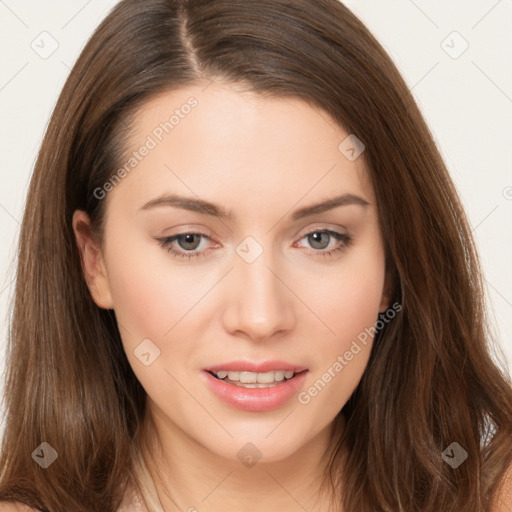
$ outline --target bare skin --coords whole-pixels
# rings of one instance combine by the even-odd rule
[[[337,147],[349,135],[323,112],[297,99],[268,98],[241,91],[230,84],[213,82],[162,94],[149,101],[138,113],[127,154],[137,150],[160,123],[192,96],[199,102],[107,195],[105,235],[100,246],[90,234],[88,217],[83,211],[75,211],[73,225],[92,297],[99,307],[115,309],[126,354],[134,371],[149,396],[149,411],[156,424],[163,450],[150,468],[162,506],[167,511],[328,511],[327,500],[317,494],[333,421],[359,382],[368,361],[372,343],[371,336],[338,372],[332,366],[351,349],[359,334],[374,326],[380,312],[389,307],[383,246],[373,188],[361,157],[351,162]],[[260,361],[281,360],[308,368],[301,401],[296,396],[275,408],[261,412],[241,410],[219,399],[204,382],[204,367],[236,360]],[[221,218],[165,204],[143,208],[150,201],[172,194],[211,202],[232,213],[232,217]],[[293,220],[295,211],[343,195],[362,199]],[[147,338],[161,353],[149,366],[143,365],[134,350]],[[262,454],[256,464],[248,468],[237,454],[249,442]],[[176,239],[163,247],[157,239],[186,233],[206,236]],[[319,379],[327,384],[317,394],[307,392]],[[250,263],[243,255],[262,253]],[[169,249],[189,253],[177,258]],[[343,236],[320,234],[327,229]]]

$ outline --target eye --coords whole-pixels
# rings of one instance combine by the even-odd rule
[[[301,240],[306,239],[308,243],[314,249],[311,254],[322,256],[331,256],[340,251],[348,247],[351,243],[352,239],[349,235],[331,230],[326,229],[322,230],[314,230],[304,235]],[[333,246],[330,242],[334,242]],[[326,249],[330,247],[327,251]]]
[[[184,258],[189,259],[206,256],[206,250],[200,250],[201,242],[204,239],[208,241],[213,242],[210,236],[202,233],[192,233],[186,233],[178,234],[168,237],[155,238],[162,247],[163,247],[176,258]],[[317,229],[304,235],[300,240],[307,239],[312,249],[307,251],[314,256],[331,256],[351,245],[352,239],[349,235],[335,231],[326,229],[320,230]],[[334,241],[333,245],[330,243]]]
[[[196,252],[202,239],[211,240],[210,236],[200,233],[184,233],[175,235],[168,237],[156,238],[160,245],[167,249],[167,251],[177,258],[186,258],[190,260],[191,258],[205,256],[206,251]],[[177,243],[178,249],[176,246]]]

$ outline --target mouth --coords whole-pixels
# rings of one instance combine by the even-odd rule
[[[288,404],[292,399],[305,385],[309,370],[302,367],[298,367],[284,363],[271,363],[259,364],[234,362],[229,364],[203,369],[204,381],[206,385],[215,396],[230,407],[251,412],[267,412]]]
[[[230,371],[226,370],[214,371],[207,370],[207,372],[215,378],[229,384],[245,388],[265,388],[277,386],[293,379],[298,375],[308,371],[306,370],[298,371],[284,370],[273,370],[262,373],[247,371]]]

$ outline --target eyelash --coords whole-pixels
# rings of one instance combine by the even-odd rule
[[[155,238],[162,247],[163,247],[176,258],[186,258],[189,260],[196,257],[202,257],[206,256],[206,251],[198,252],[178,250],[172,245],[180,236],[195,235],[211,240],[209,236],[202,233],[189,232],[187,233],[182,233],[168,237]],[[327,229],[317,229],[304,234],[301,238],[301,240],[313,234],[328,234],[341,243],[336,247],[327,251],[311,249],[315,256],[330,257],[336,253],[350,246],[352,242],[352,238],[348,235]]]

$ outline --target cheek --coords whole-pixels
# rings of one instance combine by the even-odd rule
[[[309,300],[324,323],[331,330],[322,336],[316,335],[314,369],[303,393],[298,396],[299,402],[307,408],[308,413],[316,417],[323,417],[325,422],[333,418],[345,404],[357,386],[367,365],[372,346],[375,325],[378,319],[385,274],[384,257],[378,245],[374,248],[354,253],[347,257],[337,272],[331,274],[329,279],[316,280],[317,286],[310,289]]]
[[[208,290],[208,283],[183,266],[174,264],[172,257],[164,249],[152,247],[134,240],[130,248],[113,244],[109,248],[109,258],[108,275],[116,316],[122,330],[124,327],[123,339],[126,345],[139,344],[143,338],[150,338],[160,345],[171,336],[165,337]]]
[[[359,334],[375,324],[377,320],[382,299],[385,275],[384,255],[379,245],[368,244],[356,251],[346,253],[336,265],[322,271],[311,271],[296,281],[301,283],[300,288],[300,296],[305,298],[304,301],[322,322],[325,327],[323,339],[332,341],[332,346],[341,349]]]
[[[369,327],[374,325],[378,318],[379,309],[381,302],[382,292],[384,281],[384,271],[380,272],[376,272],[377,268],[370,268],[366,267],[352,273],[340,284],[341,292],[338,299],[329,312],[330,316],[336,324],[335,332],[346,340],[347,336],[352,339]]]
[[[181,405],[175,401],[181,396],[180,387],[172,377],[174,375],[182,381],[181,375],[198,344],[189,342],[194,338],[200,308],[195,308],[211,286],[210,279],[198,279],[197,274],[185,269],[187,267],[174,264],[171,256],[162,249],[154,250],[139,244],[128,251],[112,245],[110,253],[111,261],[118,263],[109,266],[109,278],[116,317],[119,327],[125,352],[132,368],[138,379],[149,395],[161,403],[171,405],[179,409]],[[144,362],[145,354],[150,354]]]

